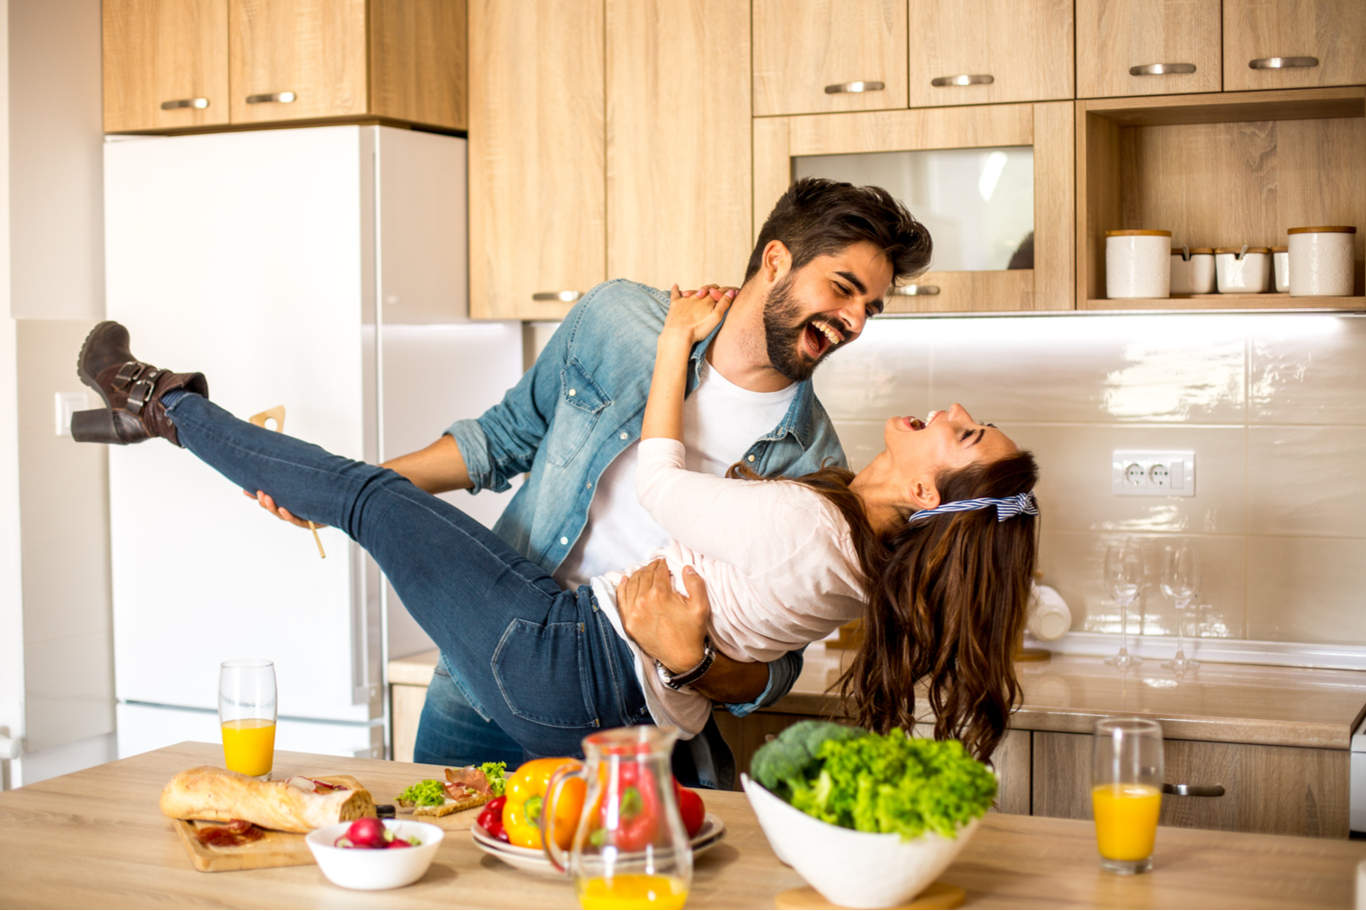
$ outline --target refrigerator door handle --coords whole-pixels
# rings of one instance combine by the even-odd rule
[[[381,649],[379,620],[381,576],[377,563],[354,542],[350,542],[349,546],[352,563],[351,646],[352,705],[370,705],[373,717],[381,706],[380,697],[381,680],[380,661]]]

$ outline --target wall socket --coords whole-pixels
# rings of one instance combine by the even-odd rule
[[[1112,452],[1112,491],[1115,495],[1130,496],[1195,496],[1195,452],[1187,450],[1117,450]]]
[[[72,413],[89,409],[88,398],[85,392],[63,393],[57,392],[54,400],[55,412],[55,428],[57,436],[69,436],[71,432],[70,427]]]

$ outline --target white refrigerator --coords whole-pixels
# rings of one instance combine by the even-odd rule
[[[477,416],[520,377],[523,333],[517,323],[472,323],[467,320],[466,145],[461,138],[374,126],[337,126],[168,137],[111,138],[105,145],[106,315],[129,326],[135,355],[162,368],[206,373],[212,400],[243,418],[284,404],[286,431],[343,455],[374,462],[430,444],[456,418]],[[373,561],[336,529],[319,531],[327,558],[321,559],[310,534],[272,518],[188,452],[155,441],[110,452],[110,503],[115,666],[119,755],[125,756],[184,740],[217,741],[218,664],[230,658],[261,657],[275,661],[278,692],[277,748],[382,758],[386,739],[386,662],[433,647],[383,581]],[[448,495],[484,524],[493,524],[508,495]]]

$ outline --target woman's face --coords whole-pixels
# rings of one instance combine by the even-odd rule
[[[977,423],[961,405],[955,403],[948,411],[933,411],[923,420],[910,416],[892,417],[885,425],[884,435],[886,450],[894,471],[906,474],[907,478],[926,476],[933,479],[943,472],[962,468],[974,462],[991,462],[1015,453],[1019,449],[1006,435],[992,425]]]

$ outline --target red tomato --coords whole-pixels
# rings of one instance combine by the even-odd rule
[[[701,829],[705,820],[705,809],[703,801],[697,792],[681,787],[675,779],[674,783],[675,795],[681,818],[689,838],[694,837]]]

